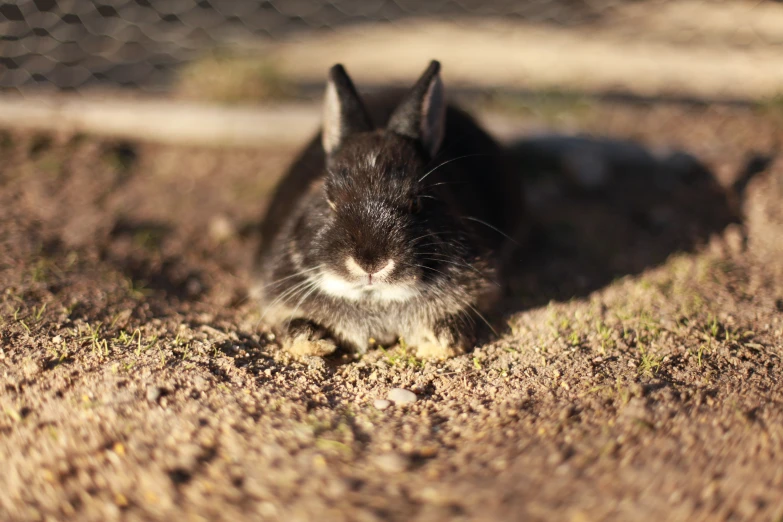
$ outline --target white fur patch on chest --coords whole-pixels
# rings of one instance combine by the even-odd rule
[[[323,293],[350,301],[357,302],[364,300],[382,303],[399,302],[404,302],[416,297],[419,293],[415,286],[411,285],[389,284],[379,282],[370,287],[349,282],[344,279],[326,270],[312,279],[317,282],[318,287]]]

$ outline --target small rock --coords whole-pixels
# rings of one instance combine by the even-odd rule
[[[416,394],[411,391],[400,388],[394,388],[389,391],[387,395],[387,399],[396,405],[401,405],[410,404],[414,403],[417,399]]]
[[[195,390],[200,391],[204,391],[210,387],[210,381],[204,377],[200,375],[196,375],[194,378],[192,383]]]
[[[189,277],[186,282],[185,289],[187,293],[190,297],[195,297],[202,293],[204,289],[202,284],[198,279],[194,277]]]
[[[27,359],[24,363],[22,368],[25,378],[30,379],[34,378],[43,371],[42,366],[36,361],[32,359]]]
[[[160,397],[165,394],[165,390],[157,386],[151,386],[147,388],[146,397],[149,402],[157,402]]]
[[[418,452],[418,456],[422,458],[432,458],[436,456],[438,452],[438,447],[434,445],[422,446],[424,447],[419,448]]]
[[[651,412],[648,403],[645,399],[638,397],[632,397],[618,413],[618,420],[636,422],[640,422],[644,424],[652,424],[652,419]]]
[[[322,357],[318,356],[305,356],[304,358],[307,363],[309,369],[320,372],[325,372],[327,369],[326,363]]]
[[[379,455],[374,458],[374,461],[378,468],[388,473],[399,473],[404,471],[408,468],[409,460],[405,457],[398,454],[391,453],[387,454]]]
[[[59,335],[55,335],[57,336],[53,337],[52,342],[56,344],[60,344],[62,341],[62,337]]]
[[[374,407],[379,410],[384,410],[388,408],[392,403],[388,400],[380,399],[376,399],[373,403]]]
[[[217,242],[223,242],[235,236],[236,234],[236,230],[232,222],[224,215],[220,215],[213,217],[209,224],[209,233],[213,240]]]
[[[565,421],[567,420],[574,415],[575,411],[575,409],[573,406],[569,405],[560,411],[559,416],[559,420],[561,421]]]

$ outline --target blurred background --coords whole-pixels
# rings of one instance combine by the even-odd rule
[[[460,85],[516,89],[565,88],[597,93],[622,92],[729,100],[745,100],[778,94],[783,76],[783,7],[777,2],[742,0],[705,2],[693,0],[624,2],[613,0],[271,0],[21,0],[0,3],[0,32],[2,39],[0,87],[13,90],[62,89],[81,91],[96,87],[120,87],[149,92],[171,92],[187,77],[197,76],[203,84],[184,88],[212,87],[202,95],[222,96],[294,94],[280,82],[299,84],[321,81],[326,67],[335,60],[345,61],[364,81],[406,80],[432,56],[444,61],[449,78]],[[229,93],[230,82],[265,81],[267,90],[241,92],[238,85]]]
[[[0,4],[0,89],[23,94],[68,91],[96,97],[134,94],[161,95],[223,103],[243,101],[309,99],[317,95],[327,67],[341,60],[361,85],[408,82],[433,58],[441,59],[451,91],[477,92],[483,95],[566,92],[605,97],[739,104],[766,103],[777,99],[783,84],[783,5],[778,2],[742,0],[704,2],[695,0],[622,2],[614,0],[273,0],[19,0]]]

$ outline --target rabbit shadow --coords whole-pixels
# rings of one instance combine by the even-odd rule
[[[506,317],[520,311],[544,305],[553,300],[562,301],[586,296],[623,276],[637,274],[663,263],[673,254],[695,251],[730,225],[741,222],[737,199],[749,179],[766,168],[771,158],[757,155],[750,158],[733,187],[723,188],[702,161],[684,151],[655,152],[633,142],[600,138],[550,135],[519,140],[508,145],[512,163],[524,175],[530,219],[534,224],[530,239],[518,249],[508,270],[508,291],[501,313]]]

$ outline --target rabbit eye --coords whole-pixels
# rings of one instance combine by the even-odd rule
[[[421,198],[420,196],[416,196],[412,198],[411,198],[409,202],[409,207],[408,209],[410,213],[416,213],[420,211],[421,207]]]

